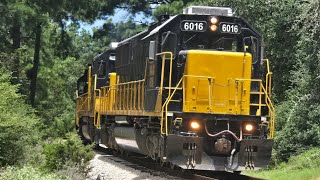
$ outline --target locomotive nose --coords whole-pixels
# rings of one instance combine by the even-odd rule
[[[186,60],[184,69],[185,83],[185,101],[183,109],[186,112],[210,113],[217,114],[235,114],[250,115],[250,89],[251,85],[250,81],[240,81],[240,79],[251,79],[251,67],[252,57],[249,53],[245,54],[240,52],[231,52],[207,50],[190,50],[181,52],[180,55],[186,55]]]

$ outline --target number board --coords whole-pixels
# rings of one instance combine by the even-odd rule
[[[203,32],[207,30],[207,23],[204,21],[197,21],[189,20],[185,20],[181,22],[180,27],[182,31],[190,31]]]
[[[241,26],[239,24],[229,23],[227,23],[223,22],[219,24],[219,31],[222,33],[236,34],[240,34],[241,32]]]

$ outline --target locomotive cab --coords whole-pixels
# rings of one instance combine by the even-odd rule
[[[110,80],[109,73],[116,71],[115,70],[115,51],[116,50],[112,49],[101,54],[94,58],[93,63],[93,74],[96,75],[97,75],[97,80],[96,89],[98,89],[104,86],[109,86],[110,82],[109,78]]]

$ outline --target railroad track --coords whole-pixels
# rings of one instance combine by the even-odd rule
[[[244,175],[228,172],[203,171],[195,170],[182,170],[179,168],[174,169],[165,166],[161,168],[160,164],[155,162],[150,158],[145,157],[138,154],[131,154],[129,155],[126,153],[116,155],[108,149],[99,146],[95,148],[96,153],[100,154],[109,155],[107,158],[117,163],[119,163],[131,168],[136,169],[142,172],[148,173],[154,176],[164,177],[168,177],[168,179],[180,179],[203,180],[235,180],[233,179],[240,180],[261,180],[261,179]]]

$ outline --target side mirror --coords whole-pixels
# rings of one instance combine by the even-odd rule
[[[149,48],[149,58],[150,60],[154,60],[155,58],[155,41],[150,41]]]

